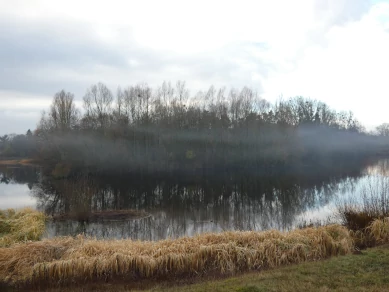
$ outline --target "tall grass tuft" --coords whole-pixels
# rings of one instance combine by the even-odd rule
[[[389,242],[389,217],[386,217],[386,218],[374,220],[367,228],[367,232],[369,233],[370,237],[374,239],[376,243],[380,244]]]
[[[45,222],[46,218],[43,213],[30,208],[25,208],[17,211],[13,209],[4,210],[0,210],[0,247],[7,247],[14,243],[20,242],[31,241],[35,241],[40,239],[45,230]]]
[[[79,283],[98,280],[107,281],[116,279],[131,281],[142,279],[175,279],[179,277],[186,277],[210,275],[227,275],[245,271],[258,270],[296,263],[319,260],[330,256],[348,254],[353,250],[353,241],[347,229],[337,224],[323,227],[297,230],[286,233],[276,231],[254,232],[226,232],[218,234],[204,234],[193,237],[186,237],[174,240],[166,240],[155,242],[146,242],[127,240],[100,240],[88,239],[81,236],[49,239],[25,244],[15,245],[9,248],[0,248],[0,280],[11,285],[21,285],[26,284],[33,285],[65,285],[69,283]]]
[[[360,248],[363,248],[376,245],[375,237],[371,235],[370,231],[372,223],[378,224],[376,219],[383,219],[389,216],[389,177],[379,176],[370,176],[365,184],[361,189],[359,193],[356,193],[353,197],[338,203],[337,208],[342,224],[348,228],[354,237],[356,246]]]

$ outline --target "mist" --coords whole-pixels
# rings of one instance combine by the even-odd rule
[[[249,174],[266,175],[310,175],[341,171],[385,152],[386,137],[368,134],[351,112],[337,112],[322,102],[301,97],[279,100],[274,105],[263,99],[253,90],[247,87],[240,89],[229,89],[211,87],[192,96],[183,81],[178,81],[174,87],[169,81],[154,89],[143,83],[118,89],[115,94],[101,82],[87,89],[83,99],[83,110],[77,108],[72,93],[63,90],[56,93],[51,106],[42,116],[35,131],[29,135],[19,135],[13,138],[2,136],[1,156],[31,156],[47,164],[55,175],[65,177],[81,170],[85,170],[91,173],[140,173],[144,175],[168,175],[214,177]]]

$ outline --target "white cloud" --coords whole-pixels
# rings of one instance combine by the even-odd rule
[[[121,43],[134,40],[142,46],[149,47],[160,50],[168,50],[181,53],[195,53],[220,48],[234,41],[239,42],[263,42],[270,43],[287,53],[291,51],[291,47],[302,42],[304,35],[314,23],[313,2],[308,0],[302,0],[295,2],[279,0],[262,2],[246,0],[236,1],[183,1],[177,0],[155,1],[77,1],[73,0],[65,1],[32,1],[19,0],[6,2],[0,13],[10,17],[17,18],[21,21],[45,21],[58,23],[67,22],[78,22],[90,25],[91,29],[104,41]],[[288,49],[284,48],[288,43]]]
[[[48,96],[41,95],[27,94],[15,91],[0,90],[0,94],[1,108],[3,110],[25,110],[23,109],[31,110],[35,110],[44,108],[48,107],[51,101],[52,97]]]
[[[303,56],[294,69],[283,73],[279,72],[272,80],[267,83],[265,90],[269,96],[282,94],[289,96],[302,95],[325,101],[332,106],[344,110],[352,110],[366,124],[377,124],[387,121],[386,107],[389,90],[386,78],[389,74],[389,35],[384,26],[389,22],[388,4],[379,4],[371,9],[360,21],[347,23],[347,25],[331,27],[326,34],[327,46],[321,46],[312,44],[305,49]]]
[[[386,2],[363,0],[308,0],[288,1],[284,0],[264,1],[204,1],[167,0],[163,1],[122,1],[118,0],[100,1],[0,0],[0,41],[4,42],[0,49],[0,61],[4,67],[0,74],[0,89],[23,93],[28,100],[37,100],[37,102],[23,102],[24,107],[34,109],[41,105],[38,96],[50,96],[62,88],[74,92],[79,103],[86,89],[93,83],[104,81],[114,92],[118,85],[125,86],[144,81],[155,87],[165,80],[186,80],[192,92],[201,89],[206,89],[209,85],[238,87],[249,85],[262,92],[264,97],[273,100],[281,94],[285,96],[302,95],[321,100],[336,108],[353,110],[364,123],[373,124],[385,121],[386,113],[383,99],[388,96],[389,90],[385,84],[388,71],[389,27],[389,6]],[[7,101],[0,109],[9,111],[13,101]]]
[[[38,122],[39,121],[42,110],[47,110],[51,101],[51,97],[47,96],[26,94],[21,92],[0,90],[0,135],[12,133],[26,133],[28,129],[33,130]]]

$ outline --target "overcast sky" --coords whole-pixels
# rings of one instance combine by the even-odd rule
[[[42,110],[48,108],[55,92],[64,89],[75,94],[79,107],[87,87],[102,80],[114,93],[119,85],[123,87],[141,82],[157,87],[165,80],[169,81],[185,80],[192,94],[201,89],[205,90],[211,85],[233,87],[249,86],[257,90],[263,98],[273,102],[281,96],[285,98],[300,95],[323,101],[338,110],[352,110],[362,123],[370,128],[384,122],[389,122],[389,1],[349,0],[273,0],[253,1],[203,0],[189,1],[182,0],[130,1],[111,0],[107,1],[0,0],[0,135],[8,133],[24,133],[29,129],[35,129]]]

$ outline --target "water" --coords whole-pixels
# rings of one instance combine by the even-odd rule
[[[145,178],[130,176],[109,176],[96,178],[60,179],[55,180],[43,174],[42,168],[29,166],[16,168],[8,167],[0,167],[0,209],[9,208],[33,207],[50,215],[67,214],[78,214],[78,220],[69,220],[51,221],[47,223],[46,237],[83,234],[99,238],[129,238],[143,240],[156,240],[186,236],[207,232],[218,232],[230,230],[261,230],[273,228],[281,230],[288,230],[294,228],[300,224],[326,220],[334,214],[335,202],[359,192],[368,182],[371,176],[384,176],[389,173],[389,160],[381,160],[358,169],[337,175],[312,178],[300,177],[246,177],[211,180],[192,179],[180,180],[176,178]],[[93,211],[131,209],[144,211],[151,215],[137,219],[89,221],[79,214],[87,214]]]
[[[0,168],[0,209],[14,208],[31,207],[36,208],[36,204],[37,200],[31,195],[31,191],[34,184],[38,183],[39,173],[40,175],[40,169],[35,167],[24,167],[6,166]]]

